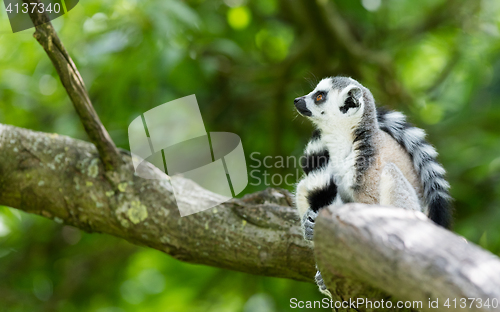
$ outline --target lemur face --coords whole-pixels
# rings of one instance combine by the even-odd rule
[[[352,125],[360,121],[363,113],[364,106],[362,86],[356,81],[350,78],[342,77],[335,77],[322,79],[313,91],[306,95],[295,99],[294,102],[296,108],[300,114],[309,118],[317,126],[322,129],[349,124]]]

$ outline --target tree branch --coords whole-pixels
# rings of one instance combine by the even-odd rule
[[[449,231],[430,222],[422,213],[387,207],[377,207],[361,204],[348,204],[339,208],[329,210],[325,209],[317,221],[315,232],[315,253],[318,265],[328,286],[336,295],[339,282],[339,271],[344,277],[343,282],[354,286],[357,280],[384,291],[401,300],[420,300],[424,302],[421,311],[499,311],[494,307],[481,307],[468,301],[465,309],[459,306],[454,307],[452,301],[450,309],[443,305],[447,299],[460,301],[461,298],[481,298],[483,303],[494,298],[500,299],[500,262],[499,258]],[[428,299],[433,300],[439,299],[439,309],[428,308]],[[382,298],[382,295],[375,293],[375,297]]]
[[[148,175],[158,176],[159,180],[143,179],[134,174],[130,156],[121,154],[123,161],[126,165],[120,174],[106,172],[94,146],[86,142],[55,134],[42,133],[0,124],[0,205],[5,205],[36,214],[91,232],[105,233],[128,240],[133,243],[162,251],[182,261],[208,265],[255,274],[288,278],[303,281],[312,281],[315,273],[314,261],[311,246],[302,237],[298,216],[287,191],[271,189],[228,202],[209,210],[181,218],[176,203],[168,177],[164,173],[152,166],[146,168]],[[191,206],[203,201],[210,201],[218,195],[202,189],[191,181],[181,178],[175,182],[181,183],[189,196]]]
[[[68,94],[92,143],[94,143],[107,170],[115,170],[119,168],[122,163],[118,150],[99,118],[93,107],[82,79],[73,61],[66,50],[45,13],[38,13],[38,9],[33,13],[28,9],[31,18],[36,28],[34,36],[42,46],[52,62],[60,78],[62,83]],[[26,3],[34,2],[36,0],[22,0]]]
[[[391,59],[389,55],[383,52],[370,50],[361,44],[354,36],[349,28],[349,26],[337,9],[333,2],[323,1],[318,1],[318,7],[321,9],[317,11],[322,15],[326,25],[327,25],[344,50],[346,50],[349,54],[362,61],[375,64],[381,68],[387,70],[392,67]]]

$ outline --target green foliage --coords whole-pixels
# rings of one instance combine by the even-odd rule
[[[331,75],[350,75],[371,89],[379,103],[405,112],[413,123],[427,130],[429,141],[436,146],[452,187],[456,215],[455,231],[495,253],[500,255],[500,104],[500,2],[495,0],[473,1],[446,1],[374,0],[352,1],[216,0],[160,1],[114,0],[108,1],[82,0],[74,9],[53,23],[80,70],[99,116],[117,144],[128,150],[127,129],[129,122],[143,112],[165,102],[196,93],[208,131],[228,131],[240,134],[252,176],[245,194],[271,186],[292,189],[298,177],[296,164],[276,164],[280,156],[299,156],[311,132],[311,126],[293,111],[293,98],[308,93],[319,78]],[[0,311],[4,306],[9,311],[79,311],[113,312],[132,311],[288,311],[290,297],[306,300],[320,300],[320,296],[312,284],[256,276],[182,263],[156,251],[137,247],[112,237],[90,234],[12,209],[0,208]],[[33,29],[11,35],[5,11],[0,9],[0,123],[87,139],[86,135],[51,63],[32,35]],[[323,16],[323,3],[334,4],[359,47],[355,48],[332,29],[327,16]],[[365,57],[383,52],[389,61],[381,64]],[[254,167],[267,156],[274,168]],[[278,178],[291,174],[287,184]]]

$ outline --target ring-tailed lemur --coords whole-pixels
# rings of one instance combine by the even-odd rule
[[[437,224],[446,227],[450,227],[451,213],[449,206],[448,182],[444,178],[445,169],[436,161],[437,151],[424,140],[425,132],[407,123],[404,114],[377,109],[371,92],[352,78],[342,77],[324,78],[311,93],[295,99],[294,103],[298,112],[312,121],[316,128],[305,150],[301,165],[305,174],[296,189],[296,205],[301,215],[305,239],[312,240],[315,220],[319,210],[329,205],[338,205],[351,202],[386,205],[421,211]],[[331,297],[318,270],[315,278],[321,292]]]

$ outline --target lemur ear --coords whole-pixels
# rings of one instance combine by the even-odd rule
[[[348,91],[348,96],[354,98],[352,99],[359,103],[361,101],[359,101],[362,95],[362,92],[360,88],[356,87],[355,87]]]
[[[344,105],[340,107],[340,111],[344,114],[348,112],[350,108],[359,108],[361,103],[362,92],[360,88],[356,87],[350,89],[347,94],[347,97],[344,102]]]

